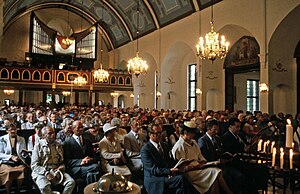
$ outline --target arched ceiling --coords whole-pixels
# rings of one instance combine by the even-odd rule
[[[111,50],[119,47],[137,38],[136,28],[137,24],[137,5],[139,4],[140,15],[139,16],[139,37],[143,36],[167,25],[177,21],[197,11],[205,8],[211,5],[211,0],[141,0],[137,3],[138,0],[4,0],[4,31],[17,19],[26,13],[33,11],[50,8],[62,8],[73,12],[83,17],[92,24],[98,23],[98,26],[104,30],[105,38],[108,50]],[[49,15],[49,20],[56,17],[55,12],[53,15]],[[213,0],[214,4],[222,0]],[[101,22],[102,14],[103,9],[103,22]]]

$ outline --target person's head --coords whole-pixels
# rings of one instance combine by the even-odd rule
[[[180,132],[180,133],[185,140],[189,141],[193,139],[195,135],[196,127],[197,127],[195,122],[193,121],[185,121]]]
[[[39,119],[40,122],[44,122],[42,123],[46,126],[48,124],[48,120],[46,116],[41,116]]]
[[[83,126],[81,122],[82,121],[77,120],[72,123],[73,133],[78,136],[81,136],[83,133]]]
[[[33,114],[31,113],[27,113],[26,116],[26,120],[29,122],[33,122]]]
[[[16,137],[17,135],[17,129],[15,124],[10,122],[11,123],[9,123],[5,126],[7,134],[11,137]]]
[[[50,118],[50,119],[52,123],[56,123],[57,114],[55,113],[51,113]]]
[[[161,118],[159,117],[155,117],[153,121],[154,124],[157,124],[161,126],[162,129],[163,123],[163,122]]]
[[[160,125],[159,124],[155,124],[155,123],[151,125],[149,131],[149,136],[151,140],[157,143],[161,142],[162,140],[162,129]]]
[[[104,123],[103,129],[104,135],[109,139],[113,139],[115,135],[116,130],[116,126],[112,126],[110,123],[106,123],[105,125]]]
[[[111,119],[111,123],[110,121],[111,126],[116,127],[118,129],[120,126],[120,119],[118,118],[115,118]]]
[[[173,129],[174,128],[176,133],[179,134],[182,128],[182,122],[178,120],[176,120],[173,125]]]
[[[245,115],[243,113],[239,113],[238,116],[238,120],[239,118],[240,122],[243,122],[244,120]]]
[[[138,132],[141,127],[141,122],[137,117],[133,117],[131,120],[131,130],[135,132],[135,133],[139,133]]]
[[[49,143],[52,144],[50,143],[54,143],[56,138],[54,137],[56,137],[55,134],[55,130],[50,126],[45,126],[42,130],[42,134],[44,139]]]
[[[42,137],[42,130],[44,126],[45,125],[41,122],[37,122],[39,123],[36,123],[34,127],[35,131],[36,134],[40,137]]]
[[[237,135],[238,134],[240,130],[241,124],[240,120],[234,117],[232,118],[230,118],[228,124],[229,126],[229,130],[233,133]]]
[[[210,120],[206,123],[207,133],[212,137],[216,135],[219,131],[219,124],[217,120],[213,119],[211,120]]]
[[[66,118],[65,118],[61,124],[65,132],[72,132],[72,125],[74,120],[68,117]]]

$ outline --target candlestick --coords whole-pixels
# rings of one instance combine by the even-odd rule
[[[272,151],[272,167],[276,166],[275,165],[276,152],[276,148],[274,147]]]
[[[292,148],[293,138],[293,127],[292,127],[290,119],[287,119],[286,132],[286,145],[284,145],[288,148]]]
[[[290,169],[293,169],[293,151],[294,150],[290,149],[289,153],[289,157],[290,161],[289,159],[290,165]]]
[[[275,144],[275,141],[272,141],[270,150],[271,152],[272,153],[273,153],[273,149]],[[275,150],[276,150],[276,149],[275,148]]]
[[[283,148],[280,148],[280,169],[283,169],[284,161],[284,155]]]
[[[261,138],[258,142],[257,152],[258,151],[259,153],[262,149],[262,141]]]

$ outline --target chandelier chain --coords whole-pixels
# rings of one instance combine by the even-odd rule
[[[137,48],[136,52],[138,52],[138,48],[139,46],[138,42],[139,36],[139,13],[140,15],[139,11],[140,13],[139,6],[139,0],[137,0],[137,24],[136,28],[137,32]]]

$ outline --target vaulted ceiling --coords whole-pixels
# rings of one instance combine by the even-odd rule
[[[119,47],[137,38],[137,5],[139,5],[139,37],[143,36],[167,25],[177,21],[199,10],[206,8],[212,4],[212,0],[4,0],[4,31],[20,17],[27,13],[34,11],[42,10],[50,8],[59,8],[68,10],[86,19],[91,25],[96,23],[104,32],[106,44],[109,50]],[[57,14],[53,13],[52,15],[48,15],[49,18],[55,18]],[[213,3],[218,2],[222,0],[213,0]]]

